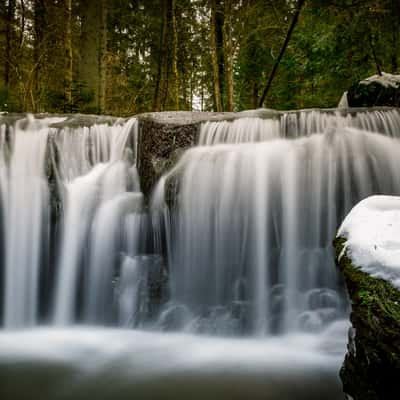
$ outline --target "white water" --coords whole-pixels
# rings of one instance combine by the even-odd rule
[[[156,216],[161,210],[162,226],[167,228],[167,245],[171,276],[171,302],[166,305],[163,318],[178,325],[178,329],[215,334],[234,334],[241,333],[264,334],[305,331],[317,332],[335,320],[343,318],[347,312],[345,296],[334,263],[331,241],[343,217],[359,200],[373,193],[400,194],[399,161],[400,142],[397,138],[400,118],[397,111],[360,113],[353,117],[336,114],[323,115],[314,111],[310,113],[286,114],[280,118],[285,127],[293,114],[303,132],[303,137],[290,139],[274,138],[277,134],[287,137],[285,132],[277,132],[276,122],[264,121],[257,118],[218,123],[205,123],[201,130],[200,142],[212,143],[212,146],[199,146],[186,151],[176,167],[161,180],[154,193],[153,206]],[[378,126],[387,127],[386,135],[343,126],[347,124],[373,128]],[[176,200],[168,200],[169,210],[163,195],[175,187],[177,191]],[[321,133],[310,134],[319,127],[326,127]],[[218,138],[230,144],[218,144]],[[260,141],[261,133],[269,140]]]
[[[372,132],[378,132],[388,136],[399,137],[400,127],[399,111],[394,109],[382,109],[371,111],[362,110],[357,112],[342,110],[332,110],[324,113],[319,110],[308,110],[292,112],[275,113],[273,117],[262,117],[263,110],[256,110],[243,112],[243,117],[230,121],[209,122],[202,124],[199,135],[198,145],[210,145],[226,143],[234,143],[257,142],[286,137],[291,138],[302,137],[331,130],[349,128],[355,128]]]
[[[94,399],[98,400],[147,399],[203,399],[240,400],[250,399],[261,400],[341,400],[343,396],[337,372],[343,357],[346,325],[339,324],[318,336],[312,335],[296,335],[266,340],[242,339],[226,339],[177,334],[153,333],[120,329],[116,330],[100,329],[38,330],[15,333],[0,333],[0,375],[2,400],[52,399],[75,400]]]
[[[142,208],[142,197],[135,165],[137,134],[137,123],[135,119],[114,126],[96,125],[90,128],[84,127],[56,129],[49,126],[64,119],[50,118],[39,120],[29,117],[21,120],[7,132],[5,125],[1,126],[0,181],[3,247],[5,252],[4,295],[4,324],[6,328],[18,328],[38,325],[42,308],[53,309],[53,320],[58,324],[71,324],[80,319],[103,324],[119,318],[110,317],[115,307],[113,296],[113,279],[121,264],[124,256],[135,256],[141,241],[140,235]],[[48,181],[48,174],[53,175],[52,181]],[[57,222],[50,214],[58,215]],[[53,196],[49,200],[49,189]]]
[[[0,163],[2,168],[1,189],[2,195],[4,232],[5,264],[5,295],[4,320],[6,325],[15,328],[36,325],[38,315],[38,297],[39,275],[41,263],[42,242],[48,237],[49,217],[49,202],[47,185],[45,175],[45,160],[48,131],[46,124],[30,119],[26,121],[21,121],[16,125],[13,137],[12,151],[6,164],[7,151],[3,131],[1,159]],[[25,130],[20,129],[21,123],[28,123]]]
[[[233,122],[212,122],[202,125],[200,145],[186,152],[175,169],[161,179],[154,193],[151,216],[145,214],[136,167],[137,122],[133,119],[115,126],[95,125],[90,128],[49,128],[50,121],[34,122],[26,128],[21,122],[10,132],[1,126],[0,141],[1,248],[6,251],[0,263],[5,268],[3,313],[5,328],[0,334],[0,398],[15,400],[33,398],[54,399],[196,398],[296,400],[342,399],[338,373],[345,349],[347,305],[333,262],[331,242],[339,222],[356,201],[372,193],[399,193],[398,169],[400,118],[396,109],[355,114],[307,112],[281,114],[276,120],[247,117]],[[165,253],[169,274],[169,293],[162,293],[152,280],[166,272],[160,253]],[[146,329],[117,329],[73,327],[81,323]],[[56,325],[52,328],[27,329],[42,322]],[[157,332],[153,330],[181,331],[185,333]],[[52,179],[46,179],[50,168]]]
[[[91,247],[89,267],[89,271],[87,277],[87,290],[85,291],[87,320],[88,322],[99,323],[112,319],[112,309],[109,308],[113,301],[113,292],[112,283],[116,263],[121,263],[119,251],[121,251],[120,244],[120,237],[123,232],[123,222],[127,215],[140,212],[142,204],[142,194],[124,193],[109,201],[99,208],[92,226],[91,239]],[[130,286],[134,288],[137,283],[133,280]],[[130,254],[131,257],[136,254]]]
[[[57,323],[72,323],[74,319],[77,295],[76,290],[81,264],[81,260],[84,254],[86,240],[89,233],[97,200],[100,185],[99,180],[104,173],[107,165],[103,164],[99,164],[89,173],[83,177],[79,177],[65,187],[65,193],[63,201],[64,206],[63,233],[58,271],[55,304],[55,318]]]
[[[137,222],[131,219],[126,220],[128,216],[141,212],[142,197],[135,167],[130,166],[132,161],[125,155],[126,144],[130,134],[136,135],[136,120],[130,120],[125,125],[112,127],[96,126],[71,132],[65,130],[58,134],[56,139],[57,151],[61,155],[60,182],[64,193],[62,200],[65,208],[55,301],[54,317],[57,324],[70,324],[76,321],[79,281],[83,279],[83,304],[84,320],[93,323],[105,323],[113,321],[113,277],[122,261],[121,253],[126,253],[131,244],[124,243],[124,221]],[[136,225],[128,228],[138,230],[140,226]],[[89,152],[87,145],[92,144]],[[136,241],[141,239],[136,235]]]

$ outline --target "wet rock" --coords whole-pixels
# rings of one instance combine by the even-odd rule
[[[151,190],[162,174],[171,168],[177,161],[184,150],[190,147],[196,142],[201,122],[212,120],[233,119],[238,114],[232,113],[182,112],[170,112],[148,113],[138,115],[139,125],[138,164],[138,168],[141,179],[143,193],[147,196],[151,194]]]
[[[152,189],[159,178],[171,165],[171,157],[179,149],[184,149],[190,147],[195,141],[198,129],[198,127],[195,123],[185,124],[168,123],[162,122],[157,118],[153,118],[140,116],[139,123],[138,163],[138,169],[141,180],[141,187],[143,192],[146,196],[150,195]]]
[[[159,313],[162,306],[167,299],[169,295],[168,290],[168,274],[165,261],[163,257],[159,255],[154,255],[152,256],[147,256],[149,262],[147,265],[147,288],[149,296],[149,313],[148,317],[151,319],[157,317]]]
[[[183,329],[187,323],[193,319],[193,316],[188,308],[184,305],[176,303],[171,303],[166,304],[158,320],[157,325],[158,328],[164,331],[178,331]]]
[[[349,333],[349,339],[348,350],[340,374],[343,383],[343,387],[348,399],[359,400],[384,400],[397,398],[398,384],[397,380],[400,375],[400,292],[389,283],[381,279],[374,278],[354,267],[350,258],[346,253],[340,257],[345,241],[340,238],[335,240],[336,257],[338,265],[344,276],[352,305],[351,319],[352,327]]]
[[[375,75],[352,85],[347,93],[348,107],[364,107],[387,106],[400,107],[400,75],[394,75],[382,72],[382,75]]]

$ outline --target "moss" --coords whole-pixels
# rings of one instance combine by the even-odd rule
[[[337,263],[344,276],[352,305],[351,321],[355,332],[354,343],[349,343],[349,348],[355,348],[354,353],[349,350],[340,373],[345,392],[349,394],[356,400],[374,400],[390,398],[397,383],[396,376],[400,376],[400,292],[387,281],[372,277],[355,266],[344,250],[345,242],[344,238],[337,238],[334,242]]]
[[[400,291],[395,288],[388,282],[378,278],[374,278],[354,266],[350,258],[345,253],[340,259],[339,266],[347,281],[353,282],[356,286],[352,285],[349,289],[357,289],[350,294],[353,301],[367,308],[371,314],[379,313],[379,315],[385,315],[387,319],[392,319],[396,324],[400,323]],[[337,261],[342,252],[345,244],[345,239],[341,238],[337,238],[334,242]]]

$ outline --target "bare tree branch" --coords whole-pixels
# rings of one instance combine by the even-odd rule
[[[282,47],[279,55],[276,61],[272,70],[265,88],[259,102],[259,107],[263,106],[265,99],[271,86],[273,80],[276,74],[278,67],[287,47],[290,40],[291,36],[298,21],[299,16],[302,9],[305,3],[305,0],[299,0],[297,6],[293,19],[288,31],[286,38]]]

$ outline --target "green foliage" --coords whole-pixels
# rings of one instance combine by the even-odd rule
[[[14,105],[10,101],[11,99],[9,95],[8,89],[4,87],[5,88],[0,88],[0,111],[8,111],[12,112],[16,110],[14,110]]]
[[[355,82],[376,73],[378,69],[389,72],[398,72],[400,17],[400,3],[392,0],[307,0],[265,102],[265,106],[280,109],[315,107],[335,107],[344,91],[349,89]],[[17,111],[98,112],[94,92],[81,76],[81,67],[87,56],[82,50],[83,10],[87,3],[83,0],[73,0],[72,36],[73,62],[72,103],[65,102],[65,58],[64,39],[66,31],[63,2],[37,0],[23,3],[17,2],[10,21],[7,2],[0,2],[0,108]],[[171,51],[162,47],[163,7],[168,0],[109,0],[107,4],[106,113],[123,116],[152,110],[159,83],[161,66],[167,63],[162,106],[163,110],[173,109],[176,105],[173,90],[176,84],[171,71]],[[241,0],[233,3],[230,27],[234,50],[234,93],[236,110],[255,108],[285,39],[296,5],[296,1],[278,0]],[[175,11],[177,43],[177,65],[179,108],[183,110],[200,109],[213,110],[213,74],[210,44],[210,14],[211,0],[175,0]],[[226,89],[222,81],[222,101],[226,99]],[[221,11],[225,0],[219,0]]]
[[[368,1],[345,0],[329,1],[314,0],[306,3],[284,57],[279,66],[278,72],[266,102],[266,106],[280,109],[314,107],[335,107],[343,93],[354,83],[378,72],[373,52],[384,71],[396,72],[395,60],[397,60],[396,43],[393,38],[397,36],[400,14],[392,12],[392,1]],[[263,55],[276,54],[284,39],[278,30],[271,38],[264,34]],[[262,66],[267,73],[272,69],[271,62],[254,54],[251,63]],[[284,18],[291,20],[290,10],[286,10],[283,19],[275,18],[279,25],[286,29]],[[260,76],[260,72],[256,71],[255,76]],[[264,15],[261,20],[268,21]],[[268,78],[264,77],[263,86]],[[249,107],[245,102],[243,108]],[[278,9],[284,10],[283,6]]]

